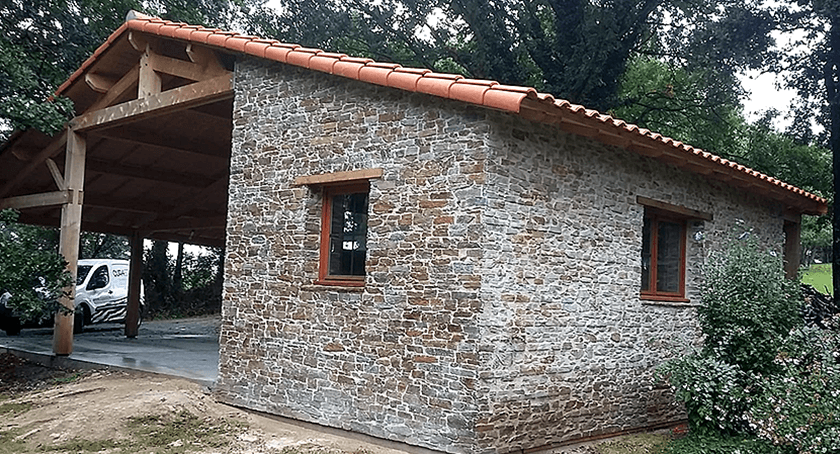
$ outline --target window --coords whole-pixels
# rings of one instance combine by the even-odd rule
[[[368,213],[369,183],[365,181],[351,184],[324,187],[319,276],[319,284],[358,286],[364,285],[365,273],[366,247]]]
[[[654,299],[670,301],[685,301],[685,277],[686,225],[685,220],[668,213],[645,207],[642,248],[642,268],[641,297],[645,299]]]

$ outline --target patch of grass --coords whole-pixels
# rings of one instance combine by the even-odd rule
[[[52,379],[56,383],[62,384],[71,383],[77,381],[83,376],[83,372],[77,372],[70,375],[63,377],[59,377]]]
[[[25,441],[15,439],[22,434],[22,430],[16,429],[7,431],[0,431],[0,454],[20,454],[30,452],[30,451],[27,447]]]
[[[666,434],[654,434],[646,433],[644,434],[636,434],[597,444],[593,448],[600,454],[652,454],[662,452],[665,447],[672,438]]]
[[[123,446],[127,447],[127,443],[111,440],[103,440],[93,441],[81,439],[73,439],[60,445],[57,445],[49,448],[50,451],[63,452],[82,453],[86,452],[97,453],[107,450],[111,450]]]
[[[32,408],[32,404],[27,402],[23,403],[18,403],[6,402],[4,403],[0,403],[0,415],[4,415],[8,414],[17,415],[24,413],[28,411]]]
[[[831,263],[828,264],[814,264],[807,268],[803,268],[801,282],[812,286],[817,290],[821,292],[826,292],[827,287],[829,294],[833,295],[833,288]]]
[[[206,448],[220,448],[230,445],[230,440],[226,435],[230,427],[217,426],[204,421],[187,411],[183,411],[174,415],[154,415],[131,418],[128,425],[133,440],[132,447],[137,453],[142,448],[153,448],[156,453],[178,454],[192,452]]]

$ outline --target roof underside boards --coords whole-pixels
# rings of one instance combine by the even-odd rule
[[[70,124],[86,128],[87,152],[82,229],[121,234],[141,231],[146,237],[211,245],[224,245],[228,174],[232,126],[232,91],[215,89],[213,82],[232,71],[234,55],[243,53],[370,83],[457,100],[507,112],[638,153],[780,202],[793,213],[818,214],[826,212],[826,200],[740,165],[638,127],[526,87],[505,86],[492,82],[372,61],[234,33],[160,20],[134,13],[57,91],[57,95],[67,96],[74,100],[77,116]],[[32,130],[18,133],[0,149],[0,198],[53,192],[59,189],[49,167],[64,171],[64,137],[51,138]],[[159,74],[160,97],[145,98],[155,102],[167,95],[169,104],[149,114],[152,105],[137,97],[147,82],[137,75],[142,63],[168,68]],[[22,209],[21,221],[38,224],[59,225],[61,205]],[[196,102],[182,102],[209,86],[209,94]],[[145,114],[126,117],[126,111]],[[112,116],[124,120],[111,122]]]
[[[128,235],[139,230],[145,237],[217,246],[224,244],[228,175],[232,126],[232,91],[186,103],[174,102],[155,111],[150,109],[158,99],[179,99],[192,95],[203,83],[160,72],[160,95],[138,100],[138,66],[143,56],[129,41],[143,39],[124,30],[99,49],[95,59],[86,63],[84,73],[63,94],[74,100],[78,116],[69,124],[85,128],[86,156],[82,230]],[[60,191],[59,181],[64,171],[65,139],[61,134],[52,139],[34,130],[17,133],[0,151],[0,198]],[[196,78],[206,78],[205,85],[231,70],[230,56],[221,56],[217,67],[195,76],[187,72],[195,68],[184,42],[148,38],[154,57],[179,67],[169,71]],[[21,208],[21,222],[58,226],[61,218],[61,204]],[[192,55],[197,60],[215,55]],[[57,170],[58,180],[53,175],[50,166]],[[121,117],[135,111],[142,114]]]

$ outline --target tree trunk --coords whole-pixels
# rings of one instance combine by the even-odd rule
[[[840,188],[840,87],[838,87],[838,77],[840,77],[840,16],[829,17],[831,25],[830,29],[823,77],[826,87],[830,112],[829,143],[832,154],[834,189],[833,220],[832,275],[835,303],[840,305],[840,210],[835,206],[838,200],[838,188]]]
[[[180,297],[183,289],[182,282],[183,271],[182,270],[183,264],[184,246],[184,242],[179,242],[178,245],[174,274],[173,281],[173,290],[176,296]]]

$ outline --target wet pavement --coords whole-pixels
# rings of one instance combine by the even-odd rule
[[[173,320],[143,321],[136,339],[125,338],[123,325],[114,323],[87,326],[84,333],[74,336],[73,353],[65,359],[53,356],[52,349],[53,328],[24,329],[18,336],[9,336],[0,330],[0,348],[45,361],[59,360],[68,366],[72,362],[98,364],[183,377],[211,387],[218,376],[220,316]]]

